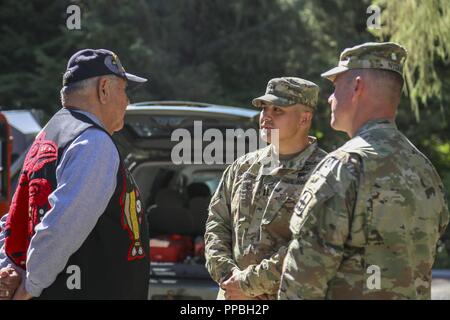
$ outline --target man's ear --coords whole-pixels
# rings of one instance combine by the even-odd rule
[[[360,96],[362,93],[365,87],[365,79],[360,75],[354,79],[353,88],[353,95],[356,96]]]
[[[106,104],[108,101],[110,94],[110,84],[107,77],[101,77],[98,82],[97,88],[97,92],[99,100],[101,104]]]
[[[313,114],[312,112],[308,111],[303,111],[300,118],[300,126],[309,126],[312,120]]]

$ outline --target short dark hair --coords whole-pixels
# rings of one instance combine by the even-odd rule
[[[404,84],[404,80],[402,76],[399,73],[387,70],[377,69],[372,69],[373,73],[379,78],[383,81],[390,84],[395,84],[401,89],[402,89]]]

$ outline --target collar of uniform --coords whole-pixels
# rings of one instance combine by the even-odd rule
[[[269,175],[277,175],[280,169],[294,170],[293,171],[302,169],[306,161],[318,147],[317,142],[317,138],[312,136],[308,136],[309,144],[305,149],[292,159],[286,161],[282,161],[278,160],[278,164],[275,169],[270,172]],[[261,159],[265,157],[270,158],[273,151],[272,146],[269,146],[262,155]],[[264,166],[261,166],[258,175],[258,179],[262,174],[262,170]],[[267,166],[271,165],[269,161],[266,165]]]
[[[298,155],[291,159],[284,161],[280,161],[281,165],[282,165],[282,169],[298,170],[302,169],[306,161],[317,148],[317,139],[314,137],[310,136],[308,137],[309,141],[309,145],[301,152]]]
[[[393,119],[377,119],[375,120],[371,120],[367,122],[361,127],[358,129],[354,136],[357,136],[374,129],[383,129],[390,128],[397,129],[397,127]]]

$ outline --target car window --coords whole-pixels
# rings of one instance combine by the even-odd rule
[[[181,116],[173,115],[149,115],[136,114],[132,115],[127,115],[125,119],[125,125],[137,138],[155,138],[170,137],[175,129],[185,129],[192,133],[194,129],[194,121],[202,121],[202,127],[204,131],[210,128],[218,129],[224,132],[227,129],[248,129],[249,124],[244,121],[236,121],[236,119],[229,119],[222,117],[213,118],[212,116],[204,117],[185,115]]]
[[[208,186],[210,190],[210,194],[213,195],[216,190],[220,181],[222,174],[223,171],[217,171],[204,173],[200,172],[196,172],[194,176],[193,175],[192,183],[204,183]]]

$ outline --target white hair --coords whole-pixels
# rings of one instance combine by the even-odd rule
[[[103,76],[99,76],[86,79],[78,81],[72,84],[65,86],[64,85],[60,91],[60,97],[62,105],[64,105],[69,95],[74,94],[81,95],[85,95],[89,93],[89,91],[97,85],[98,81],[101,77],[106,77],[111,80],[116,79],[117,77],[113,75],[107,75]]]

